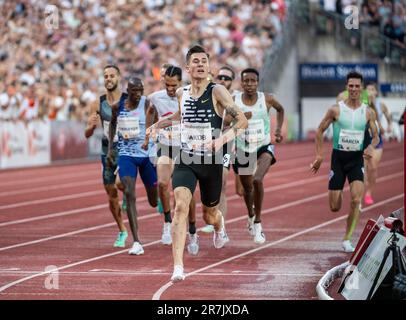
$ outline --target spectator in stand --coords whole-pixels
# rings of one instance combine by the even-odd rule
[[[48,2],[44,0],[30,1],[26,0],[0,1],[0,23],[4,29],[0,36],[0,81],[4,86],[0,93],[10,86],[15,89],[15,95],[19,94],[25,96],[16,98],[9,97],[19,109],[19,115],[23,118],[36,116],[62,120],[69,119],[85,120],[92,95],[102,91],[104,81],[96,72],[107,63],[115,63],[119,65],[124,75],[136,73],[145,80],[145,89],[146,93],[161,89],[161,84],[157,80],[162,63],[168,63],[184,67],[183,57],[192,43],[200,43],[207,47],[212,58],[211,66],[214,71],[229,60],[237,72],[249,66],[261,67],[263,56],[249,54],[255,49],[261,52],[272,44],[272,38],[281,31],[279,27],[280,21],[286,14],[286,7],[283,0],[266,1],[252,0],[219,1],[215,0],[196,2],[192,0],[178,1],[141,1],[135,2],[127,0],[117,1],[52,1],[58,8],[59,24],[57,28],[48,28],[44,26],[44,9]],[[25,83],[24,87],[34,88],[30,99],[20,88]],[[271,6],[275,8],[276,18],[268,19]],[[246,36],[248,44],[245,49],[243,42]],[[245,31],[248,24],[252,30]]]

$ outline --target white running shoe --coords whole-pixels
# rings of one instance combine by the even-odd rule
[[[262,231],[262,227],[261,223],[255,223],[253,227],[254,233],[254,242],[258,244],[262,244],[266,241],[264,233]]]
[[[179,265],[175,265],[174,268],[173,274],[171,278],[172,282],[178,282],[184,280],[185,278],[183,266]]]
[[[222,248],[229,240],[225,230],[224,218],[222,216],[221,218],[221,227],[219,232],[214,231],[213,239],[214,247],[218,249]]]
[[[355,251],[355,249],[352,244],[350,240],[346,240],[342,242],[342,247],[344,251],[344,252],[349,253],[351,253]]]
[[[205,233],[210,233],[214,232],[214,226],[212,225],[207,225],[205,226],[200,230]]]
[[[129,251],[129,254],[132,255],[140,255],[144,254],[144,252],[143,248],[139,242],[134,242],[133,246],[132,247]]]
[[[189,254],[193,255],[197,255],[199,250],[199,244],[198,237],[197,233],[193,234],[190,234],[189,232],[189,243],[187,247]]]
[[[255,214],[253,217],[248,217],[248,224],[247,222],[248,233],[252,236],[256,235],[255,234],[254,227]]]
[[[172,244],[171,229],[171,223],[169,222],[165,222],[163,227],[163,231],[161,241],[164,245],[170,245]]]

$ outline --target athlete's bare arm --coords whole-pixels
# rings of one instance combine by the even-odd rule
[[[370,109],[367,109],[367,122],[369,123],[370,131],[372,138],[371,144],[364,150],[364,158],[369,159],[372,157],[372,153],[373,151],[379,143],[378,129],[376,125],[376,116],[374,111]]]
[[[85,137],[88,138],[92,136],[96,128],[100,121],[98,100],[96,100],[91,103],[89,117],[87,121],[87,125],[85,129]]]
[[[381,106],[382,113],[384,114],[384,115],[387,121],[388,126],[387,127],[387,132],[390,133],[392,132],[392,119],[391,115],[387,106],[382,101]]]
[[[331,124],[332,123],[338,118],[339,113],[339,109],[337,105],[333,105],[335,106],[330,107],[319,125],[318,129],[317,129],[315,141],[316,145],[316,157],[315,161],[311,164],[311,171],[316,174],[320,167],[323,160],[322,152],[322,148],[323,134]]]
[[[277,126],[275,130],[275,141],[278,143],[282,142],[283,138],[282,134],[281,136],[281,131],[284,119],[284,109],[282,105],[277,101],[273,95],[266,94],[265,96],[267,105],[268,111],[273,107],[277,112]]]
[[[156,110],[154,106],[147,97],[145,104],[144,109],[145,107],[146,123],[146,128],[148,128],[155,122]],[[148,149],[149,139],[149,135],[145,135],[145,138],[143,143],[141,147],[142,149],[146,150]]]
[[[214,85],[213,92],[214,104],[216,111],[220,116],[224,114],[225,110],[225,117],[232,119],[232,123],[229,129],[225,131],[222,135],[221,143],[215,143],[215,150],[217,150],[224,144],[234,139],[237,135],[242,133],[242,131],[248,127],[248,121],[245,115],[235,103],[230,93],[224,86],[220,85]]]

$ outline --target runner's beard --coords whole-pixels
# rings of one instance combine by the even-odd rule
[[[118,84],[116,84],[111,88],[106,88],[107,91],[112,92],[116,90]]]

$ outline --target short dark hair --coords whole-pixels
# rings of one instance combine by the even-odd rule
[[[246,73],[253,73],[257,75],[257,76],[259,80],[259,72],[254,68],[247,68],[242,71],[241,72],[241,80],[243,79],[243,75]]]
[[[346,82],[347,84],[350,79],[360,79],[362,84],[363,82],[363,76],[359,73],[355,71],[352,71],[348,73],[346,78]]]
[[[119,73],[117,74],[121,74],[119,67],[117,65],[109,64],[110,65],[106,65],[103,70],[105,70],[109,68],[113,68]]]
[[[178,67],[174,66],[169,66],[166,70],[165,75],[170,77],[177,76],[179,81],[183,80],[182,79],[182,69]]]
[[[234,81],[235,77],[235,73],[233,69],[231,67],[227,66],[222,66],[219,70],[219,71],[222,70],[227,70],[231,72],[232,74],[232,78]]]
[[[208,56],[206,57],[209,58],[209,55],[202,46],[198,45],[193,45],[188,51],[186,55],[186,63],[189,63],[190,59],[192,55],[192,54],[197,53],[204,53]]]

